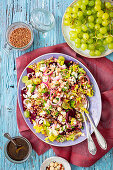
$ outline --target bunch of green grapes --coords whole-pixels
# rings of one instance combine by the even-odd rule
[[[112,49],[113,49],[113,7],[110,2],[103,2],[100,0],[80,0],[76,2],[75,2],[73,6],[72,7],[68,7],[64,16],[64,25],[67,26],[71,26],[69,27],[73,29],[69,32],[70,38],[70,40],[74,41],[77,48],[82,48],[80,49],[84,50],[88,49],[91,56],[100,56],[107,48]]]

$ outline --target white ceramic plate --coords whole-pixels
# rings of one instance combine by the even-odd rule
[[[55,156],[56,157],[51,157],[45,160],[42,164],[40,170],[46,170],[46,168],[51,162],[55,161],[62,164],[64,166],[65,170],[71,170],[71,167],[67,160],[66,160],[63,158]]]
[[[89,54],[89,50],[84,50],[86,51],[81,50],[81,48],[76,48],[75,45],[74,41],[71,41],[70,38],[69,32],[72,30],[74,29],[72,29],[68,26],[66,26],[63,24],[64,22],[64,17],[63,15],[62,23],[62,32],[65,40],[70,47],[76,52],[82,56],[90,58],[100,58],[108,55],[113,52],[113,50],[107,49],[106,50],[104,53],[103,52],[101,56],[90,56]],[[72,2],[69,6],[71,6],[72,7],[74,3],[78,1],[79,0],[76,0]],[[112,4],[113,6],[113,1],[111,2]],[[109,0],[105,0],[103,1],[107,1]],[[66,12],[65,10],[65,12],[64,15]]]

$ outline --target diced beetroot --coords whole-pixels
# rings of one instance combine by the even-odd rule
[[[57,62],[53,62],[55,61],[51,62],[50,61],[49,65],[52,64],[58,65],[57,64]]]
[[[66,132],[64,130],[63,132],[58,135],[66,135]]]
[[[74,117],[75,117],[76,111],[75,109],[70,109],[66,114],[66,121],[68,124],[69,120],[69,116]]]
[[[77,127],[75,127],[71,129],[67,129],[67,132],[71,132],[75,130],[77,131],[81,130]]]
[[[24,98],[23,94],[25,94],[26,96],[27,91],[26,87],[22,89],[21,92],[21,97],[23,108],[24,112],[26,109],[24,106],[23,102],[25,98]]]
[[[69,68],[69,66],[73,64],[73,61],[71,64],[69,60],[65,60],[64,64]]]
[[[49,95],[48,91],[47,93],[46,91],[43,95],[44,97],[48,97]]]
[[[36,115],[31,114],[30,120],[31,124],[33,124],[33,120],[37,119],[36,118]]]
[[[35,71],[33,69],[29,68],[27,68],[27,74],[30,73],[35,73]]]

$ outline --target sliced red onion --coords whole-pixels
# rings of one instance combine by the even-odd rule
[[[24,99],[23,102],[23,104],[27,106],[27,105],[26,101],[30,101],[30,99]]]
[[[48,68],[46,68],[43,74],[45,76],[51,75],[53,72],[54,71],[50,71],[49,73],[46,73],[47,69]]]
[[[54,104],[54,103],[51,102],[53,101],[50,101],[51,105],[56,106],[61,102],[60,97],[58,103]]]
[[[41,82],[44,84],[45,84],[46,87],[49,88],[48,84],[45,82]]]
[[[40,65],[40,71],[45,72],[47,68],[46,65],[47,64],[42,64],[41,63],[42,67]],[[43,66],[44,66],[44,67],[43,68]],[[41,70],[41,68],[42,68],[42,69]]]
[[[35,120],[37,121],[36,122],[39,124],[42,124],[43,122],[40,123],[40,121],[44,121],[44,118],[39,118]]]
[[[52,89],[50,92],[50,101],[51,99],[51,98],[55,96],[55,93]],[[51,95],[54,94],[53,96]]]
[[[89,83],[90,83],[90,80],[88,76],[86,74],[86,77]]]

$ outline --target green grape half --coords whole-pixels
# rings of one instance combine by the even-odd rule
[[[83,51],[87,49],[87,44],[81,44],[81,48]]]

